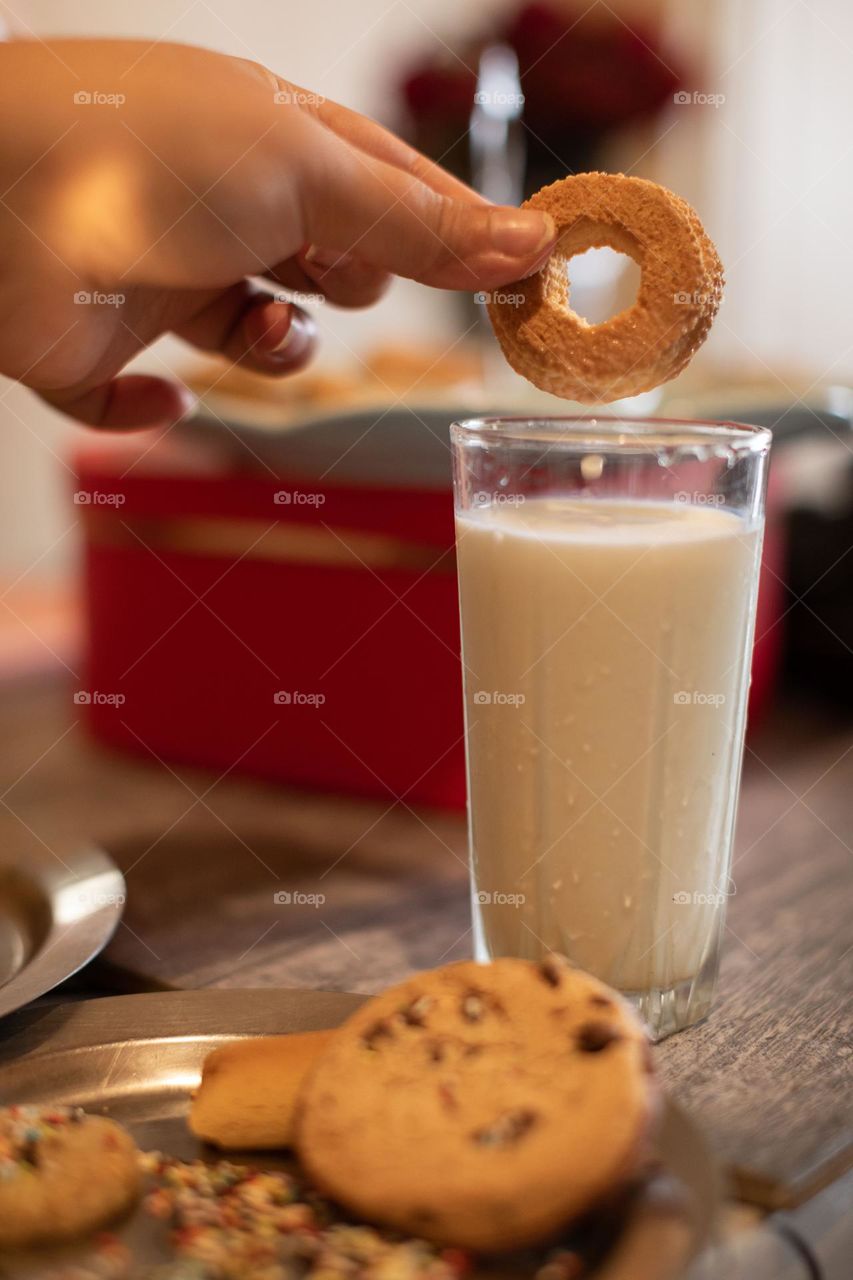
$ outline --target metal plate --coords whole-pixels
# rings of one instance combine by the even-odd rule
[[[388,487],[448,490],[451,484],[449,429],[451,421],[474,416],[495,416],[494,406],[466,407],[454,402],[417,406],[387,405],[328,411],[288,420],[281,405],[243,397],[222,395],[218,391],[200,402],[197,413],[180,424],[182,434],[237,453],[245,462],[246,452],[283,475],[304,477],[322,488],[322,483]]]
[[[0,853],[0,1018],[50,990],[84,966],[105,946],[119,922],[125,899],[125,880],[106,854],[93,847],[71,855],[66,865],[57,858],[27,853],[26,860]]]
[[[322,1029],[339,1024],[365,997],[331,992],[245,990],[154,993],[65,1004],[19,1012],[0,1026],[0,1102],[73,1104],[113,1117],[127,1126],[143,1149],[158,1149],[187,1160],[205,1153],[185,1124],[191,1090],[197,1086],[204,1057],[215,1047],[241,1037]],[[691,1252],[696,1253],[710,1236],[720,1198],[719,1175],[701,1134],[681,1111],[667,1102],[659,1149],[664,1168],[685,1187],[693,1206]],[[166,1258],[163,1227],[138,1212],[118,1230],[141,1263]],[[41,1274],[47,1257],[51,1266],[82,1256],[80,1248],[40,1255],[39,1270],[17,1259],[12,1273],[17,1279]],[[273,1168],[277,1162],[266,1154],[246,1159]],[[639,1266],[630,1272],[631,1280],[642,1280],[646,1271]]]

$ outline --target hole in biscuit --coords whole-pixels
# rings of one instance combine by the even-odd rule
[[[574,255],[565,262],[569,292],[569,305],[572,311],[591,325],[601,324],[633,305],[637,297],[641,275],[641,268],[630,256],[608,247],[599,247]]]

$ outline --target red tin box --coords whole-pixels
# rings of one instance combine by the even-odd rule
[[[76,456],[77,500],[85,529],[84,573],[88,640],[86,710],[94,734],[106,743],[164,761],[202,766],[218,774],[235,771],[286,783],[458,809],[465,801],[463,724],[448,428],[453,412],[395,410],[277,431],[201,422],[152,441],[151,435],[100,438]],[[779,643],[780,551],[771,527],[765,546],[751,702],[753,718],[770,696]]]
[[[111,439],[86,447],[76,456],[77,501],[85,526],[84,575],[88,630],[87,711],[92,730],[102,741],[169,761],[418,804],[461,807],[465,799],[462,700],[447,414],[408,416],[397,411],[373,429],[369,447],[352,448],[366,426],[357,419],[314,428],[309,441],[300,429],[271,439],[262,431],[228,434],[199,426],[192,435]],[[392,475],[382,473],[390,454],[397,458],[407,437],[412,447]]]

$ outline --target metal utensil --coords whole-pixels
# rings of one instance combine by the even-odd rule
[[[125,880],[108,856],[98,848],[89,848],[70,854],[66,862],[52,856],[29,853],[25,857],[5,849],[0,855],[0,1018],[55,987],[90,961],[107,943],[120,919],[125,899]]]

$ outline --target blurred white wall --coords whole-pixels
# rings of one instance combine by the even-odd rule
[[[670,30],[704,55],[700,88],[725,98],[719,105],[690,105],[670,113],[677,126],[663,142],[663,177],[696,204],[720,251],[727,273],[725,302],[707,345],[707,355],[727,367],[738,366],[760,379],[771,373],[799,390],[815,382],[853,380],[853,221],[853,139],[849,125],[853,117],[853,4],[848,0],[669,0]]]
[[[769,369],[805,371],[806,377],[853,378],[853,329],[848,318],[853,292],[853,260],[849,229],[853,184],[849,123],[853,116],[853,3],[843,0],[662,0],[674,35],[685,41],[701,87],[726,96],[723,104],[674,107],[660,127],[663,136],[635,170],[674,186],[697,205],[720,249],[728,271],[727,299],[702,360],[750,367],[759,376]],[[4,0],[0,0],[0,13],[18,34],[108,34],[189,41],[263,61],[297,81],[370,114],[382,114],[401,68],[418,52],[482,25],[483,15],[503,6],[499,0],[187,0]],[[60,564],[68,539],[49,549],[69,525],[69,508],[57,499],[68,480],[55,454],[63,455],[71,430],[25,392],[0,383],[0,577],[14,576],[41,555],[38,572]],[[324,311],[319,318],[328,359],[349,356],[381,336],[430,340],[454,314],[449,298],[400,282],[381,305],[366,314]],[[624,0],[622,11],[648,12],[659,0]],[[641,156],[645,141],[626,153],[626,166]],[[163,357],[173,361],[177,344],[165,344]]]

